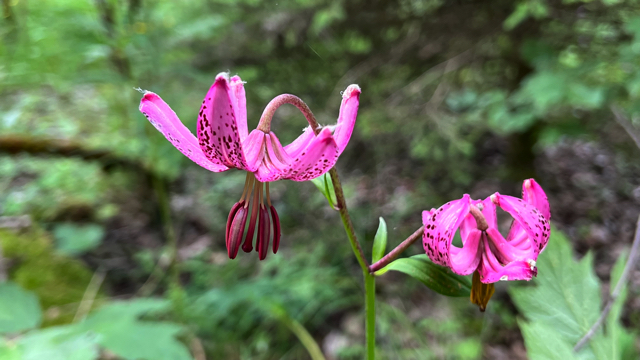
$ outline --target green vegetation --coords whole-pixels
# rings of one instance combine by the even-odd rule
[[[640,129],[640,6],[637,0],[498,0],[292,1],[230,0],[175,1],[165,0],[2,0],[0,27],[0,244],[2,248],[0,299],[0,359],[309,359],[309,334],[328,359],[362,359],[365,353],[362,275],[339,223],[334,190],[327,175],[306,183],[282,181],[271,184],[271,194],[280,215],[283,236],[279,253],[260,262],[253,252],[228,261],[223,238],[228,211],[241,195],[244,175],[237,171],[213,174],[188,161],[138,112],[139,87],[160,94],[194,133],[201,100],[218,72],[227,70],[246,81],[249,129],[255,127],[264,106],[277,94],[292,93],[306,101],[321,124],[335,124],[342,90],[356,82],[363,90],[354,136],[338,162],[349,209],[367,258],[378,259],[421,226],[420,213],[466,193],[482,199],[496,191],[515,195],[524,178],[535,177],[549,195],[555,228],[549,247],[538,259],[539,276],[530,284],[499,283],[484,315],[467,298],[470,281],[429,263],[418,241],[377,280],[377,352],[379,359],[434,359],[527,358],[571,359],[573,345],[596,319],[602,306],[601,288],[618,277],[640,207],[640,152],[614,118],[612,108]],[[637,279],[616,303],[606,327],[576,358],[627,359],[638,353],[637,329],[640,325],[639,289]],[[279,109],[272,125],[285,145],[298,136],[307,123],[293,107]],[[462,297],[447,298],[427,288],[434,286]],[[447,289],[451,277],[461,286]],[[27,224],[12,223],[27,214]]]

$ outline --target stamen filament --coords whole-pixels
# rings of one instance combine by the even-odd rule
[[[247,177],[246,177],[244,189],[242,195],[240,199],[240,203],[241,202],[245,200],[245,195],[247,200],[250,198],[251,194],[251,190],[253,186],[253,182],[255,181],[255,177],[253,173],[247,172]],[[248,207],[248,200],[246,205],[245,203],[245,208]]]
[[[265,185],[266,197],[268,206],[271,207],[270,195],[269,188],[269,182],[266,182]]]

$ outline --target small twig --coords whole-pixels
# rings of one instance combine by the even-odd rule
[[[277,317],[287,326],[298,339],[306,349],[312,360],[326,360],[318,344],[312,336],[302,324],[291,317],[283,310],[278,312]]]
[[[0,245],[0,283],[5,283],[8,279],[7,271],[6,266],[6,261],[4,257],[3,252],[2,245]]]
[[[628,134],[634,141],[638,148],[640,148],[640,134],[630,121],[624,115],[619,107],[612,105],[610,108],[614,115],[615,120],[623,127]]]
[[[86,289],[73,320],[73,322],[79,321],[85,318],[89,311],[90,311],[96,296],[106,276],[106,272],[103,268],[99,268],[94,274],[91,279]]]
[[[190,345],[191,351],[195,360],[206,360],[206,354],[203,346],[202,343],[198,337],[193,337],[190,343]]]
[[[378,261],[370,266],[369,267],[369,272],[373,273],[381,269],[397,258],[402,252],[408,248],[417,240],[421,238],[424,232],[424,226],[422,226],[386,255]]]
[[[635,265],[636,256],[640,245],[640,215],[636,227],[636,231],[634,241],[630,251],[628,259],[624,269],[613,291],[609,297],[605,306],[599,318],[584,336],[577,343],[574,348],[574,352],[578,352],[590,339],[596,332],[606,319],[615,301],[618,297],[626,284],[628,278]]]

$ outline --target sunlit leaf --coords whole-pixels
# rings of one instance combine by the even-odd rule
[[[331,207],[334,208],[337,201],[334,188],[333,183],[328,172],[324,174],[311,180],[311,181],[325,197],[328,201]]]
[[[20,340],[19,344],[22,351],[22,360],[38,360],[42,359],[53,360],[93,360],[98,358],[99,354],[99,349],[97,343],[97,335],[91,332],[84,332],[78,331],[78,327],[74,326],[61,326],[32,332]]]
[[[42,320],[42,312],[37,297],[32,293],[25,290],[13,283],[4,283],[0,285],[0,333],[16,333],[30,329],[38,326]]]
[[[102,226],[94,224],[79,225],[68,223],[63,223],[55,226],[53,233],[56,240],[56,249],[63,253],[70,255],[77,255],[93,249],[99,246],[104,236],[104,230]]]
[[[372,263],[374,263],[381,259],[385,255],[387,243],[387,226],[385,221],[381,216],[379,219],[379,226],[375,235],[373,244],[372,257]]]

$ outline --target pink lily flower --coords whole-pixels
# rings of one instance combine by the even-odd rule
[[[271,119],[278,106],[290,102],[302,111],[310,123],[317,127],[307,106],[296,96],[285,94],[274,98],[265,109],[257,128],[248,133],[245,91],[240,76],[229,77],[226,72],[217,75],[202,104],[197,123],[197,138],[185,127],[171,108],[155,93],[145,92],[139,108],[148,120],[180,151],[195,163],[212,172],[222,172],[234,168],[247,171],[244,190],[240,200],[231,208],[226,227],[226,245],[230,259],[236,257],[244,236],[243,251],[250,252],[253,248],[253,239],[257,225],[256,248],[262,261],[266,256],[271,239],[273,239],[273,253],[277,253],[281,234],[279,218],[276,209],[271,203],[269,193],[269,182],[284,179],[299,181],[311,180],[329,171],[334,165],[350,139],[356,119],[361,89],[356,85],[351,85],[344,91],[337,126],[318,128],[307,127],[301,135],[289,145],[283,147],[274,132],[270,130]],[[245,233],[245,226],[248,218],[250,223]]]
[[[434,263],[448,267],[456,274],[467,275],[474,273],[472,292],[472,300],[474,304],[474,288],[478,297],[478,293],[483,292],[486,299],[483,304],[479,304],[482,310],[493,293],[493,286],[482,288],[480,284],[491,284],[498,281],[528,280],[537,275],[536,261],[539,254],[544,250],[550,236],[550,212],[547,196],[533,178],[524,181],[522,199],[496,193],[484,200],[473,200],[466,193],[462,199],[452,201],[435,210],[423,211],[423,222],[424,226],[423,245],[427,254]],[[496,204],[513,217],[513,222],[506,239],[498,232]],[[453,237],[459,228],[463,246],[459,247],[452,245]]]

